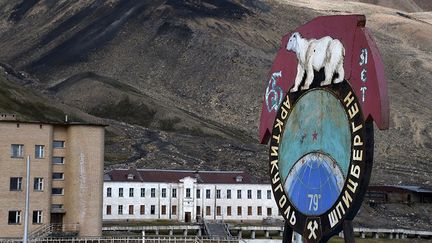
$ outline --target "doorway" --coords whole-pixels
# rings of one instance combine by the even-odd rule
[[[53,227],[53,231],[56,232],[60,232],[62,231],[63,219],[63,215],[65,214],[59,213],[51,213],[51,219],[50,221]]]
[[[63,224],[63,214],[59,213],[51,213],[51,224]]]
[[[185,212],[185,221],[186,223],[190,223],[191,221],[191,212]]]

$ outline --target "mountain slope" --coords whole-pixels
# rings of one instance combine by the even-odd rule
[[[0,62],[8,63],[18,70],[23,70],[39,81],[25,84],[24,89],[36,89],[35,93],[62,104],[62,113],[75,112],[77,119],[102,119],[110,124],[107,135],[107,165],[176,168],[204,168],[245,169],[255,175],[257,179],[267,180],[267,146],[257,144],[257,130],[265,79],[278,49],[281,36],[318,15],[363,13],[382,53],[388,79],[391,112],[390,131],[376,131],[376,152],[372,183],[412,183],[430,185],[432,137],[431,74],[432,27],[427,13],[402,13],[404,5],[381,4],[387,7],[363,3],[336,1],[227,1],[182,1],[178,0],[160,1],[92,1],[34,1],[18,2],[0,1]],[[424,11],[428,6],[421,1],[414,1]]]
[[[282,33],[306,20],[307,13],[293,9],[286,15],[280,15],[273,17],[271,13],[262,12],[261,8],[248,7],[228,1],[207,1],[200,5],[190,1],[112,1],[111,5],[101,1],[69,2],[52,6],[47,6],[40,2],[34,6],[35,10],[28,13],[29,17],[16,22],[4,32],[0,39],[7,52],[1,54],[8,63],[19,69],[24,69],[36,76],[44,83],[50,83],[61,80],[85,71],[90,71],[102,76],[110,77],[133,86],[149,96],[157,99],[164,103],[182,107],[189,111],[235,128],[245,130],[255,138],[258,115],[255,111],[252,116],[248,115],[253,107],[258,107],[262,99],[256,97],[262,89],[262,82],[265,78]],[[281,31],[274,22],[276,18],[290,24]],[[268,21],[263,18],[268,16],[273,18]],[[254,94],[254,96],[242,95],[245,93]],[[32,29],[28,28],[31,21]]]

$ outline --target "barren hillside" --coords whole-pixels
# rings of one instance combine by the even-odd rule
[[[372,183],[410,183],[431,185],[432,113],[432,35],[432,21],[429,1],[363,1],[359,2],[299,0],[260,1],[256,0],[234,1],[183,1],[179,0],[159,1],[90,1],[29,1],[17,2],[2,0],[0,4],[0,62],[10,65],[11,70],[3,74],[8,92],[12,89],[31,90],[44,106],[57,108],[57,113],[35,115],[21,108],[27,106],[22,97],[11,95],[15,105],[0,105],[1,110],[18,113],[29,119],[60,119],[67,113],[77,120],[99,120],[110,124],[107,134],[106,166],[134,166],[150,168],[244,169],[255,175],[257,180],[267,180],[267,146],[257,144],[257,130],[265,79],[279,46],[281,36],[318,15],[361,13],[367,15],[367,25],[374,35],[382,54],[389,83],[391,114],[391,130],[376,132],[376,152]]]

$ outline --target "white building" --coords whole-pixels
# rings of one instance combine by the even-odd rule
[[[283,219],[280,215],[272,193],[270,184],[260,184],[252,183],[249,175],[241,171],[228,172],[214,171],[157,170],[135,169],[116,169],[105,174],[103,204],[103,220],[149,220],[162,219],[186,222],[194,222],[201,217],[212,220],[230,220],[234,221],[259,220],[269,217]]]

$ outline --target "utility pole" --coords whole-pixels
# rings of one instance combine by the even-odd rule
[[[30,156],[27,156],[26,169],[26,186],[25,205],[24,226],[24,235],[23,242],[26,243],[28,242],[28,238],[29,212],[29,203],[30,185]]]

